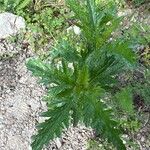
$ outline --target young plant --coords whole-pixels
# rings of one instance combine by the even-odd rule
[[[79,123],[84,123],[87,127],[91,127],[99,134],[110,142],[119,150],[124,150],[126,149],[120,137],[121,130],[118,127],[117,122],[113,118],[112,110],[107,105],[107,99],[111,99],[112,97],[107,95],[112,95],[113,88],[117,81],[115,77],[121,71],[130,65],[135,62],[135,56],[128,41],[124,41],[117,39],[110,40],[111,35],[118,27],[122,18],[119,18],[116,13],[115,5],[112,2],[105,6],[101,6],[99,1],[95,0],[84,0],[79,2],[78,0],[66,0],[69,7],[74,13],[77,20],[76,25],[81,29],[81,33],[78,37],[77,43],[69,38],[60,41],[56,47],[50,52],[50,61],[46,60],[42,61],[39,59],[31,59],[27,62],[27,66],[30,71],[32,71],[33,75],[39,77],[41,82],[47,87],[47,94],[44,99],[47,103],[48,108],[47,112],[42,113],[42,116],[49,118],[37,126],[38,130],[38,134],[34,136],[32,146],[33,150],[41,150],[43,146],[56,137],[60,136],[64,128],[68,128],[71,123],[75,126]],[[117,100],[125,93],[130,100],[130,96],[123,90],[123,94],[117,94]],[[127,107],[122,106],[125,102],[120,104],[123,109]],[[128,102],[128,98],[124,99]],[[132,110],[126,109],[128,111]]]

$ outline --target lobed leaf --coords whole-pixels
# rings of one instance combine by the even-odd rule
[[[33,137],[33,141],[32,146],[31,144],[33,150],[41,150],[44,145],[48,144],[48,142],[56,137],[60,136],[62,132],[62,131],[65,127],[67,128],[69,127],[69,123],[70,117],[69,118],[70,107],[71,107],[70,103],[68,103],[62,106],[57,108],[57,107],[51,110],[49,110],[42,115],[50,118],[46,120],[42,123],[37,126],[38,130],[38,134]]]

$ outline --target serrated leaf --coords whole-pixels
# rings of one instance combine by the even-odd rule
[[[126,149],[120,137],[119,136],[120,132],[118,128],[117,127],[117,122],[111,119],[111,113],[112,111],[105,106],[100,100],[97,100],[97,96],[103,94],[103,89],[99,88],[91,88],[91,93],[89,92],[89,96],[88,94],[85,98],[83,110],[84,115],[83,116],[83,121],[85,124],[85,125],[89,126],[89,125],[96,130],[97,134],[98,133],[105,138],[108,139],[109,142],[112,142],[117,149],[118,150],[126,150]],[[92,94],[92,98],[90,95],[90,94]],[[94,95],[93,93],[94,91]]]
[[[117,149],[118,150],[126,150],[125,146],[124,146],[123,142],[119,136],[120,131],[119,130],[118,128],[117,130],[116,123],[112,120],[110,118],[111,115],[108,112],[104,110],[99,101],[99,104],[96,105],[94,118],[93,119],[93,124],[92,122],[93,128],[95,128],[97,132],[101,134],[106,138],[108,139],[108,142],[112,142],[113,144]],[[114,127],[114,123],[115,125]]]
[[[60,58],[62,58],[70,62],[78,61],[80,59],[80,55],[77,51],[76,48],[71,45],[70,44],[70,43],[64,40],[62,40],[56,47],[50,54],[53,59]]]
[[[64,127],[68,128],[69,124],[69,119],[70,119],[69,115],[70,107],[71,107],[69,103],[65,105],[64,105],[61,107],[56,108],[52,110],[45,112],[44,116],[49,117],[49,119],[45,120],[46,121],[38,125],[38,134],[34,136],[32,145],[31,145],[33,150],[41,150],[43,146],[44,145],[48,144],[48,142],[57,136],[57,137],[61,135],[62,131],[64,128]]]
[[[115,93],[115,97],[117,101],[117,103],[119,104],[119,108],[120,106],[123,110],[124,111],[129,114],[133,114],[134,110],[133,99],[132,92],[130,88],[123,88],[121,91],[116,94]]]
[[[118,41],[120,40],[113,42],[108,45],[108,47],[106,47],[110,52],[115,54],[119,56],[117,57],[121,57],[123,58],[131,64],[134,64],[136,61],[136,55],[132,49],[131,47],[130,49],[130,43],[127,42],[129,41]]]

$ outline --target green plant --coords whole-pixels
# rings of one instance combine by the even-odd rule
[[[150,43],[150,27],[145,23],[139,23],[137,20],[136,23],[133,23],[132,27],[131,27],[125,31],[124,30],[125,34],[124,32],[123,36],[130,39],[133,43],[137,43],[141,45],[148,46]],[[130,21],[132,22],[131,19]]]
[[[131,45],[135,46],[136,53],[138,54],[139,60],[140,63],[147,67],[150,66],[150,51],[149,53],[150,49],[150,26],[148,26],[148,24],[144,22],[140,23],[138,21],[134,22],[133,23],[131,19],[130,22],[133,25],[127,29],[123,29],[122,31],[122,35],[120,35],[120,38],[124,38],[125,39],[130,40],[131,44],[132,43]]]
[[[14,11],[12,12],[17,11],[18,11],[25,8],[26,7],[33,1],[31,0],[0,0],[1,9],[7,11]]]
[[[54,1],[35,0],[0,0],[0,11],[8,11],[23,17],[25,19],[26,23],[26,30],[25,39],[29,44],[29,45],[34,52],[39,55],[44,55],[40,57],[45,57],[45,53],[47,49],[48,46],[53,44],[54,38],[54,37],[61,36],[60,34],[62,33],[64,29],[68,27],[68,22],[66,21],[68,17],[68,10],[64,9],[66,8],[63,4],[63,7]]]
[[[46,8],[42,10],[41,9],[40,14],[37,13],[33,14],[32,18],[33,19],[28,22],[29,26],[33,29],[33,21],[34,23],[34,28],[38,30],[38,29],[42,29],[43,32],[48,35],[52,34],[56,36],[58,33],[58,29],[61,29],[64,22],[65,21],[64,12],[62,8],[58,8],[61,10],[59,10],[56,8]],[[56,12],[59,14],[55,15],[55,13]]]
[[[126,88],[124,88],[119,92],[115,94],[115,98],[117,101],[118,105],[120,108],[120,110],[125,111],[127,113],[129,113],[129,115],[133,115],[134,114],[133,110],[134,110],[133,106],[134,108],[133,103],[133,98],[131,89],[128,87]]]
[[[66,21],[68,17],[68,13],[66,13],[64,8],[62,7],[58,8],[46,8],[42,10],[41,9],[39,13],[35,13],[32,15],[30,14],[26,15],[26,12],[24,16],[28,24],[28,29],[32,31],[33,32],[29,32],[27,39],[32,47],[32,49],[36,51],[38,54],[45,51],[46,53],[46,46],[52,45],[52,44],[56,37],[60,37],[64,30],[68,27],[68,23]]]
[[[42,117],[47,117],[49,118],[37,126],[38,130],[38,134],[33,137],[34,140],[32,144],[33,150],[41,150],[44,144],[48,144],[49,140],[61,135],[61,133],[64,128],[68,128],[71,123],[75,126],[82,121],[86,126],[90,126],[104,138],[107,138],[108,142],[112,142],[115,147],[119,150],[124,150],[126,149],[119,135],[121,133],[116,120],[113,119],[113,112],[107,105],[108,99],[112,99],[113,95],[113,87],[117,84],[116,75],[120,72],[132,65],[135,61],[135,55],[130,46],[131,46],[129,41],[124,41],[117,39],[109,40],[112,34],[118,27],[122,18],[117,17],[117,12],[113,3],[111,2],[106,5],[101,6],[99,1],[91,0],[84,0],[79,2],[78,0],[66,0],[70,8],[74,13],[77,20],[76,25],[80,27],[81,33],[76,42],[67,37],[61,40],[54,49],[50,51],[50,58],[42,61],[39,59],[30,59],[27,63],[28,69],[32,71],[33,75],[40,78],[40,82],[44,84],[48,89],[47,94],[44,99],[47,103],[48,108],[47,112],[42,113]],[[118,99],[122,98],[122,94],[117,96]],[[127,97],[125,101],[129,101]],[[129,96],[126,92],[125,95]]]
[[[49,4],[46,2],[40,1],[39,0],[40,4],[35,3],[33,6],[28,8],[28,9],[17,12],[19,15],[24,17],[27,23],[28,33],[30,34],[27,34],[26,39],[29,43],[33,50],[38,54],[46,55],[44,54],[47,50],[47,46],[48,47],[53,44],[53,42],[57,36],[58,38],[68,26],[67,18],[69,17],[68,11],[65,6],[61,7],[63,6],[58,7],[53,1],[53,5],[51,4],[47,5]],[[43,8],[36,8],[40,5]]]

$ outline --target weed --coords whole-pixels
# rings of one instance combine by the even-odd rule
[[[117,74],[135,63],[136,56],[131,48],[130,42],[127,40],[114,39],[110,42],[109,40],[112,34],[118,27],[122,18],[118,17],[115,5],[111,2],[106,5],[101,6],[98,1],[88,0],[81,1],[75,0],[67,0],[68,5],[75,15],[76,25],[80,28],[81,32],[78,38],[78,42],[70,37],[62,39],[50,53],[50,57],[48,60],[30,59],[27,64],[28,69],[32,71],[33,75],[39,77],[41,82],[46,86],[48,90],[45,99],[48,106],[48,111],[43,113],[42,116],[50,118],[38,125],[38,134],[34,136],[34,140],[32,144],[33,150],[41,150],[44,145],[54,138],[60,136],[63,129],[68,128],[71,122],[75,126],[81,122],[88,126],[90,126],[105,139],[106,137],[109,143],[110,141],[118,150],[122,150],[126,149],[119,135],[121,133],[116,121],[114,119],[112,112],[113,112],[108,106],[107,99],[112,99],[114,93],[112,93],[114,85],[116,85],[117,81],[115,77]],[[121,94],[117,94],[117,98],[120,102],[120,106],[127,111],[133,112],[132,107],[131,99],[128,92],[123,90],[119,90]],[[127,108],[121,101],[122,97],[131,107]]]

